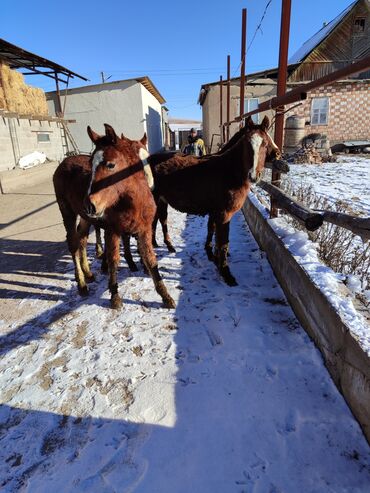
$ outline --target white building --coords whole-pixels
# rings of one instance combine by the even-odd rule
[[[198,120],[183,119],[173,118],[169,118],[169,128],[172,134],[171,148],[175,150],[182,150],[184,146],[188,143],[187,138],[190,132],[191,128],[195,128],[200,135],[202,131],[202,122]]]
[[[65,91],[61,91],[62,106],[65,104],[64,118],[77,121],[69,126],[70,130],[80,152],[90,152],[93,147],[86,130],[88,125],[98,133],[104,133],[104,123],[108,123],[114,128],[118,135],[122,133],[129,138],[137,140],[142,138],[145,132],[147,133],[149,152],[153,153],[163,149],[164,144],[162,120],[162,110],[161,106],[165,101],[148,76],[75,88],[68,90],[65,101]],[[47,96],[50,113],[56,114],[58,106],[57,92],[48,92]]]

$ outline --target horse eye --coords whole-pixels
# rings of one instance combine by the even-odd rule
[[[115,167],[115,163],[109,162],[107,164],[106,162],[106,167],[109,169],[113,169]]]

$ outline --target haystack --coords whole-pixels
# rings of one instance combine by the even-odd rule
[[[48,110],[45,93],[42,89],[31,87],[25,84],[23,74],[11,69],[4,63],[0,63],[0,92],[0,109],[4,100],[5,104],[3,109],[21,114],[32,115],[32,114],[45,116],[48,115]]]

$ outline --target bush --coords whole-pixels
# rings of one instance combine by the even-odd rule
[[[336,272],[343,274],[347,277],[353,275],[360,280],[362,291],[370,290],[370,241],[363,242],[361,238],[350,231],[325,221],[324,224],[317,230],[313,232],[307,232],[310,239],[317,244],[319,257],[330,267]],[[312,210],[327,210],[354,215],[357,214],[352,208],[350,203],[342,200],[333,201],[326,197],[316,193],[312,186],[307,187],[302,184],[298,186],[294,187],[292,183],[288,180],[283,183],[283,187],[286,192],[304,205]],[[290,215],[285,215],[288,220],[296,229],[305,230],[303,226]],[[370,305],[363,294],[359,293],[356,295],[363,303]]]

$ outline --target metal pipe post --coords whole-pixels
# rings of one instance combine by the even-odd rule
[[[227,58],[227,117],[226,115],[227,123],[227,130],[226,141],[228,142],[230,138],[230,55],[228,55]]]
[[[277,97],[280,97],[286,94],[287,76],[288,52],[290,27],[291,5],[291,0],[282,0],[281,23],[280,34],[279,65],[277,87]],[[284,118],[284,106],[281,106],[276,109],[274,140],[278,147],[282,150],[283,146]],[[271,209],[270,213],[271,217],[277,217],[278,213],[277,205],[275,200],[271,197]],[[273,171],[272,174],[272,182],[279,187],[281,174],[279,172]]]
[[[223,78],[221,74],[220,79],[220,126],[221,142],[221,146],[224,142],[223,134],[224,136],[223,118]]]
[[[241,48],[241,63],[240,86],[240,118],[244,113],[244,105],[245,83],[245,77],[246,55],[246,33],[247,13],[247,9],[243,7],[242,12],[242,25]]]

